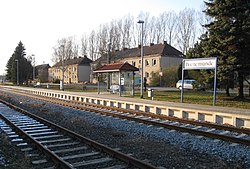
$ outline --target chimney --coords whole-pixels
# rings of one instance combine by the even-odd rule
[[[153,46],[154,44],[155,43],[150,43],[150,46]]]

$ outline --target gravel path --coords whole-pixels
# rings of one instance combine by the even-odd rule
[[[43,102],[21,96],[11,94],[1,93],[0,98],[11,102],[35,114],[54,122],[66,127],[78,133],[97,141],[114,148],[120,148],[122,152],[130,154],[135,157],[140,159],[149,161],[153,165],[166,168],[178,169],[195,168],[211,168],[222,169],[227,168],[236,169],[245,169],[250,168],[250,147],[227,143],[222,141],[215,140],[202,137],[197,137],[189,134],[172,131],[161,128],[133,122],[101,115],[93,113]]]

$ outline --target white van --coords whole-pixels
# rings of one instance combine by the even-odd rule
[[[193,84],[197,81],[196,80],[190,79],[188,80],[184,80],[184,84],[183,88],[186,89],[192,89],[190,90],[194,89],[194,88]],[[180,89],[181,91],[182,85],[182,80],[179,80],[176,84],[176,88]]]

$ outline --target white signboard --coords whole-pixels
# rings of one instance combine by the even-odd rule
[[[124,85],[124,78],[121,78],[121,85]]]
[[[187,70],[188,69],[216,69],[216,58],[202,58],[198,59],[185,59],[183,60],[184,66],[183,64],[183,69]]]
[[[216,90],[217,68],[217,58],[198,58],[196,59],[183,59],[182,70],[182,81],[181,98],[181,102],[183,102],[183,95],[184,77],[184,70],[193,69],[214,69],[215,73],[214,78],[214,92],[213,105],[215,105],[216,101]]]

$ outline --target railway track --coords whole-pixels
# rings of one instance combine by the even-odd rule
[[[250,130],[243,128],[238,128],[230,126],[221,125],[203,122],[191,120],[165,116],[148,113],[132,110],[113,107],[104,106],[96,104],[91,103],[87,103],[79,101],[58,99],[44,96],[40,96],[28,94],[24,93],[20,91],[14,91],[8,92],[15,92],[15,94],[20,94],[24,96],[30,97],[44,101],[62,105],[95,112],[106,115],[139,122],[164,128],[167,128],[173,131],[175,130],[187,133],[195,134],[195,135],[208,137],[210,138],[223,140],[229,142],[241,144],[245,145],[250,146]]]
[[[1,100],[0,107],[0,128],[6,133],[13,143],[14,143],[31,158],[34,165],[39,165],[39,168],[66,168],[89,168],[87,169],[95,168],[112,169],[135,168],[157,169],[152,165],[134,158],[128,155],[124,154],[117,150],[113,149],[82,136],[67,129],[52,123],[15,106]]]

